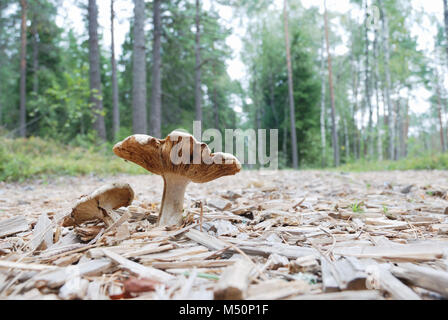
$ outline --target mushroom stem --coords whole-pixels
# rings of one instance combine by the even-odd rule
[[[188,184],[190,180],[182,176],[171,174],[167,174],[163,176],[164,182],[164,188],[162,202],[159,217],[158,223],[160,226],[175,225],[180,225],[182,222],[182,217],[184,197],[185,191]]]

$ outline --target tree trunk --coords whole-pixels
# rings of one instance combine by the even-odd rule
[[[38,95],[39,85],[38,73],[39,65],[39,51],[38,32],[37,28],[38,20],[37,15],[38,14],[34,13],[33,18],[31,29],[32,36],[32,40],[33,56],[32,55],[33,63],[33,90],[34,94]]]
[[[293,85],[292,68],[290,50],[289,35],[289,31],[287,9],[287,0],[284,0],[283,14],[284,22],[285,37],[286,51],[287,67],[288,73],[288,82],[289,102],[290,116],[291,134],[292,156],[293,168],[298,170],[298,159],[297,142],[295,122],[295,106],[293,92]]]
[[[114,22],[115,21],[114,2],[116,0],[111,0],[111,6],[110,10],[111,18],[111,54],[112,76],[112,85],[113,107],[113,132],[114,140],[118,140],[118,135],[120,128],[120,122],[119,99],[118,85],[117,74],[117,66],[115,54],[115,45]]]
[[[214,61],[212,66],[213,70],[214,79],[212,97],[212,101],[214,113],[214,125],[215,129],[220,130],[219,119],[219,107],[217,99],[217,81],[216,68],[216,64]]]
[[[397,138],[396,143],[395,160],[399,160],[402,156],[404,143],[404,136],[403,132],[404,128],[403,124],[402,105],[402,99],[398,99],[396,103],[396,116],[397,114],[395,128],[396,126],[396,134],[395,134]]]
[[[133,119],[133,130],[134,134],[147,134],[147,116],[146,101],[147,97],[146,84],[146,45],[144,29],[145,17],[145,0],[134,0],[134,33],[133,56],[133,89],[132,93]]]
[[[90,81],[91,101],[93,105],[94,116],[95,120],[93,125],[94,129],[97,133],[99,138],[106,141],[106,133],[103,112],[102,91],[101,84],[100,61],[100,56],[98,40],[98,10],[96,0],[89,0],[88,10],[89,32],[89,63],[90,67],[89,72]]]
[[[409,126],[410,122],[409,113],[409,95],[406,101],[404,117],[404,127],[403,132],[404,138],[403,153],[403,157],[407,157],[408,153],[408,144]]]
[[[394,108],[391,101],[390,91],[391,89],[391,77],[389,64],[390,60],[389,34],[388,18],[385,11],[383,7],[383,0],[378,0],[379,7],[381,15],[382,23],[382,35],[384,47],[384,69],[386,78],[385,89],[385,93],[386,103],[388,111],[388,115],[389,149],[389,159],[393,160],[395,157],[394,151],[395,149],[395,132],[394,125],[395,121]]]
[[[331,105],[332,125],[332,138],[334,154],[334,166],[339,166],[340,164],[339,145],[336,124],[336,117],[335,102],[333,82],[332,75],[332,64],[330,51],[329,36],[328,17],[326,5],[326,1],[324,1],[324,7],[325,35],[327,47],[328,69],[329,76],[330,96]]]
[[[440,133],[442,152],[445,153],[446,151],[445,136],[444,131],[442,115],[442,105],[440,89],[439,84],[439,80],[437,77],[436,82],[437,80],[436,88],[436,92],[438,104],[438,113],[440,129]]]
[[[360,72],[358,68],[359,63],[359,59],[355,60],[351,52],[352,70],[352,87],[354,98],[353,108],[352,112],[353,126],[353,131],[355,131],[351,133],[355,136],[354,143],[354,153],[355,159],[360,159],[360,150],[359,139],[356,120],[356,114],[358,110],[358,97]]]
[[[20,71],[20,126],[19,133],[21,137],[26,137],[26,65],[27,33],[27,0],[21,0],[21,36]]]
[[[321,158],[322,168],[326,168],[326,139],[325,120],[325,116],[326,112],[325,108],[326,88],[325,75],[325,71],[324,48],[324,41],[322,41],[321,56],[321,109],[320,118],[321,140],[321,147],[322,149],[321,154]]]
[[[448,57],[448,2],[447,0],[443,0],[444,6],[444,15],[445,33],[446,40],[445,43],[445,47],[447,55],[447,59]]]
[[[2,86],[0,83],[0,127],[2,126],[3,122],[2,113],[3,108],[2,93]],[[3,26],[2,16],[3,12],[3,6],[4,5],[0,4],[0,34],[3,34],[4,31]],[[3,59],[4,53],[3,43],[0,42],[0,70],[2,70]]]
[[[377,146],[378,160],[381,161],[383,160],[383,156],[382,135],[382,123],[380,120],[380,115],[379,92],[379,88],[378,83],[380,80],[379,70],[378,47],[379,44],[378,39],[378,31],[376,28],[375,33],[375,39],[373,44],[374,48],[374,53],[375,75],[374,80],[375,84],[376,103],[377,123]]]
[[[200,29],[200,0],[196,0],[196,10],[195,25],[196,29],[195,40],[195,121],[202,121],[202,100],[201,77],[201,59],[200,36],[201,38]]]
[[[269,103],[274,119],[276,128],[280,127],[279,126],[279,121],[277,113],[275,106],[275,93],[274,95],[275,86],[273,76],[272,67],[272,65],[270,69],[269,80],[270,97],[270,101]]]
[[[343,122],[344,126],[344,130],[345,146],[345,157],[346,157],[345,161],[348,162],[350,157],[350,146],[348,130],[347,122],[345,118],[344,118]]]
[[[153,4],[153,24],[154,28],[153,49],[153,58],[152,81],[151,109],[150,126],[151,135],[158,138],[161,138],[162,132],[161,133],[162,111],[162,96],[161,73],[161,19],[160,0],[155,0]]]
[[[395,132],[394,133],[394,156],[393,160],[397,160],[399,159],[400,151],[400,146],[399,139],[400,139],[399,135],[400,129],[399,125],[401,121],[401,101],[398,93],[399,91],[397,88],[397,98],[398,96],[396,103],[394,104],[394,108],[393,112],[394,116],[394,123],[393,127]]]
[[[367,137],[368,151],[368,155],[371,160],[373,157],[373,136],[372,132],[373,128],[373,112],[371,100],[370,82],[369,63],[369,49],[368,26],[368,20],[369,16],[368,11],[368,1],[365,1],[365,34],[364,32],[365,40],[365,87],[366,101],[368,109],[369,114],[368,127]]]

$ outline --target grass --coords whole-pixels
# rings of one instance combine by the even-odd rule
[[[86,148],[66,145],[53,141],[46,141],[40,138],[33,137],[26,139],[8,139],[0,137],[0,181],[23,181],[28,179],[45,178],[53,176],[67,175],[74,176],[89,174],[107,175],[112,174],[126,173],[131,174],[141,174],[148,173],[144,169],[134,164],[126,162],[113,154],[111,145],[105,144],[101,146]]]
[[[363,213],[364,211],[362,207],[364,205],[361,201],[360,203],[354,203],[350,205],[351,210],[355,213]]]
[[[448,169],[448,154],[435,154],[403,159],[396,161],[371,161],[361,160],[354,163],[345,164],[338,168],[338,170],[352,172],[375,171],[392,171],[396,170],[400,171],[411,170],[444,170]]]
[[[29,179],[42,179],[63,175],[76,176],[89,174],[106,175],[125,173],[130,174],[144,174],[148,172],[135,164],[126,162],[113,154],[111,144],[107,143],[100,146],[95,146],[89,143],[74,145],[66,145],[59,142],[33,137],[25,139],[8,139],[0,136],[0,181],[23,181]],[[436,169],[443,170],[448,169],[448,154],[437,154],[405,159],[397,161],[360,161],[344,165],[334,170],[352,172],[400,170],[432,170]]]

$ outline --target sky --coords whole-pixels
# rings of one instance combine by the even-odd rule
[[[231,78],[243,82],[247,79],[247,70],[240,57],[243,47],[241,38],[244,36],[245,32],[244,26],[240,26],[239,19],[234,18],[234,11],[231,7],[219,5],[215,3],[214,6],[218,11],[223,23],[227,26],[232,28],[233,32],[227,39],[227,43],[232,49],[233,53],[233,57],[227,61],[228,71]],[[133,1],[129,0],[115,0],[115,9],[117,18],[115,26],[115,32],[116,50],[118,57],[121,53],[121,46],[130,27],[129,22],[133,14]],[[73,4],[73,1],[63,1],[63,6],[59,16],[56,21],[58,25],[66,27],[72,26],[79,35],[86,35],[85,25],[83,21],[84,12]],[[111,37],[110,34],[110,1],[106,0],[97,1],[99,9],[99,31],[103,38],[103,47],[110,48]],[[415,25],[411,31],[413,35],[418,37],[419,49],[430,50],[434,47],[432,36],[436,32],[429,19],[425,19],[421,25]],[[443,20],[443,4],[441,0],[412,0],[413,5],[415,10],[422,10],[428,13],[436,15],[436,17],[441,23]],[[424,88],[420,88],[413,91],[415,96],[410,100],[410,107],[412,111],[419,113],[426,112],[429,107],[428,99],[430,94]],[[327,4],[328,10],[338,12],[342,14],[348,14],[353,6],[349,0],[327,0]],[[318,6],[323,13],[323,1],[313,0],[301,0],[304,7]],[[348,51],[348,47],[344,43],[334,50],[336,54],[343,54]],[[209,10],[211,6],[210,0],[202,0],[203,10]],[[280,10],[283,5],[283,0],[274,0],[274,6]],[[334,31],[339,33],[343,40],[348,38],[341,27]],[[149,16],[147,27],[151,29],[151,20]],[[352,10],[351,15],[359,14]],[[426,36],[431,33],[431,37]]]

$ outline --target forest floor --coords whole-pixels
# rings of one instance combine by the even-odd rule
[[[162,177],[151,175],[119,175],[102,178],[94,176],[56,178],[51,180],[22,183],[0,183],[0,299],[224,299],[439,299],[448,295],[448,171],[399,171],[356,173],[320,171],[286,171],[268,172],[244,171],[235,176],[222,178],[206,184],[190,184],[187,188],[184,205],[185,224],[177,229],[159,228],[155,224],[163,190]],[[69,213],[78,199],[104,185],[117,182],[129,183],[136,194],[132,206],[115,211],[126,218],[105,232],[101,224],[84,226],[83,230],[60,226],[61,218]],[[52,222],[41,232],[45,219],[45,214]],[[203,207],[202,223],[200,218],[201,202]]]

